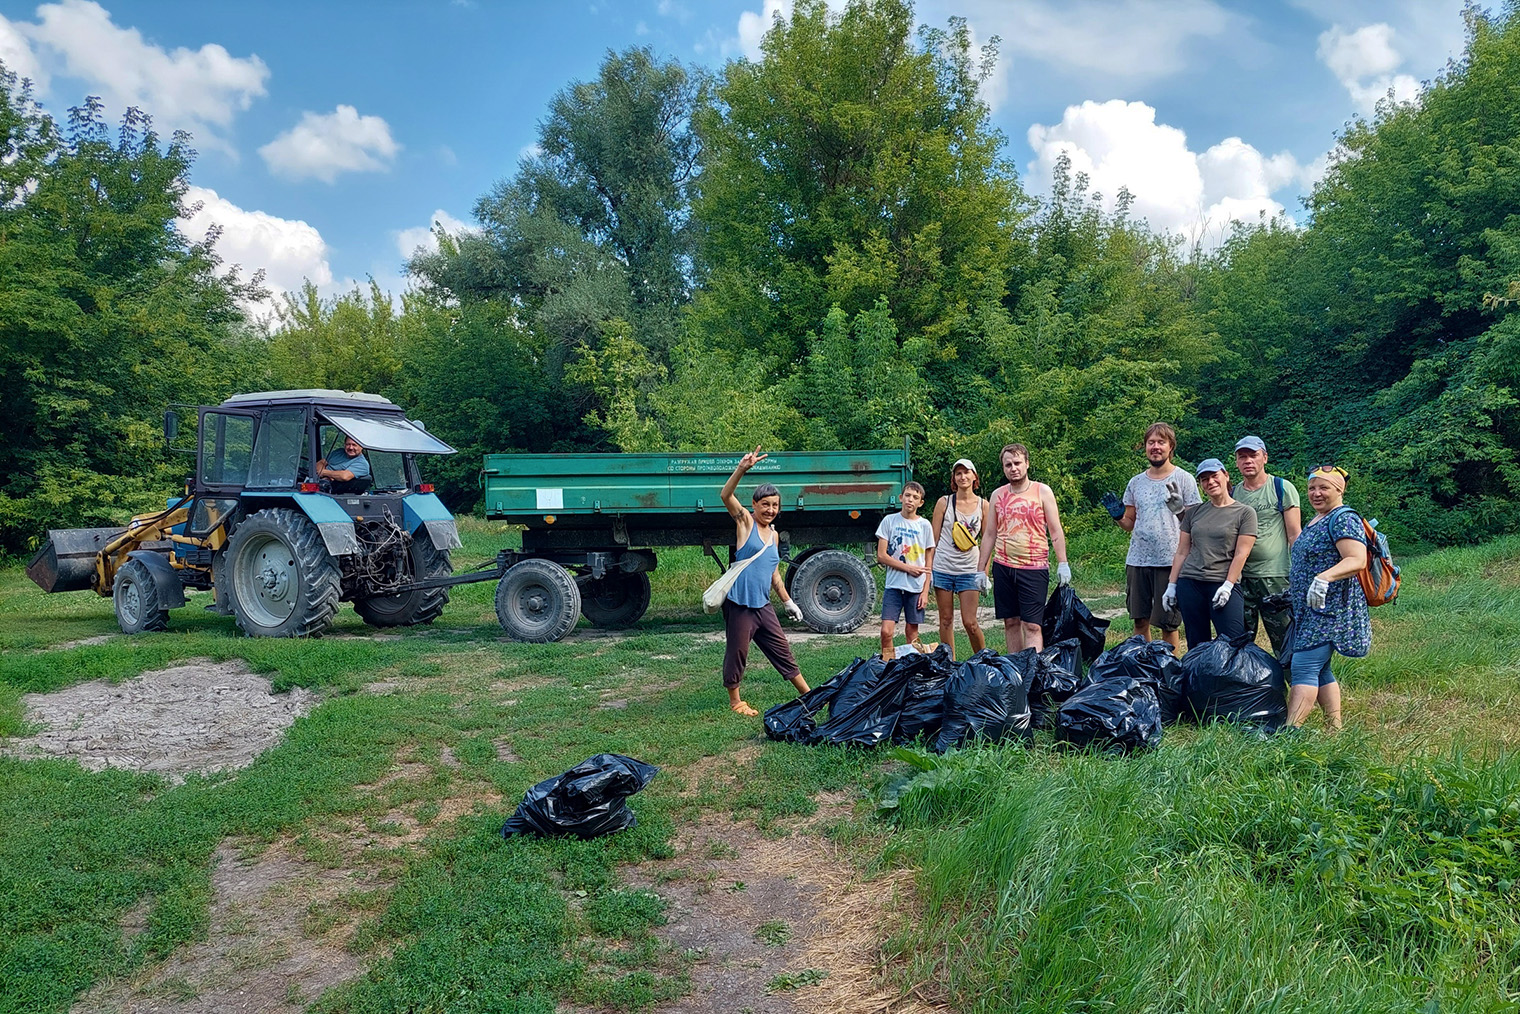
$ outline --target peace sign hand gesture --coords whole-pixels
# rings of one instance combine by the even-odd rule
[[[746,472],[752,467],[768,457],[768,454],[761,453],[761,448],[758,444],[754,451],[745,454],[740,460],[737,467],[742,471]]]

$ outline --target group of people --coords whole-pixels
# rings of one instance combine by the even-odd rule
[[[1331,729],[1341,727],[1340,689],[1331,670],[1331,655],[1366,656],[1371,639],[1368,605],[1357,576],[1366,565],[1368,549],[1361,518],[1343,503],[1349,473],[1333,463],[1310,469],[1306,494],[1314,516],[1304,522],[1299,491],[1293,483],[1269,472],[1267,446],[1258,436],[1244,436],[1234,446],[1238,486],[1220,458],[1205,458],[1190,474],[1173,463],[1177,436],[1170,425],[1157,422],[1145,431],[1143,446],[1148,467],[1130,480],[1122,496],[1105,494],[1104,509],[1131,537],[1126,559],[1126,606],[1137,636],[1161,638],[1180,652],[1179,629],[1189,647],[1217,638],[1252,640],[1263,626],[1273,650],[1289,663],[1288,722],[1299,726],[1318,705]],[[992,588],[995,616],[1003,622],[1007,652],[1043,648],[1043,624],[1054,553],[1058,584],[1072,582],[1065,537],[1053,491],[1030,476],[1030,452],[1021,444],[1007,444],[999,454],[1005,482],[983,499],[976,465],[965,457],[952,464],[950,493],[937,499],[929,519],[921,515],[927,496],[919,482],[908,482],[899,495],[900,510],[883,518],[876,532],[877,560],[886,570],[880,633],[882,658],[892,658],[899,620],[908,641],[916,643],[933,588],[941,642],[953,649],[956,605],[973,652],[986,647],[977,612],[981,593]],[[751,641],[801,693],[808,690],[770,602],[774,590],[794,620],[803,615],[780,579],[775,520],[780,511],[780,492],[769,482],[756,487],[748,509],[735,496],[742,477],[766,455],[758,448],[742,457],[721,493],[736,526],[737,562],[765,553],[740,575],[723,606],[727,645],[723,673],[733,711],[754,716],[739,691]]]

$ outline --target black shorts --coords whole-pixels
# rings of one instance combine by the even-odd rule
[[[1020,619],[1027,624],[1042,625],[1048,594],[1050,573],[1048,567],[1035,569],[1013,568],[994,562],[992,568],[992,585],[994,596],[995,617],[999,619]]]
[[[1180,613],[1175,609],[1169,611],[1164,608],[1162,600],[1169,581],[1170,567],[1140,567],[1131,565],[1126,567],[1126,602],[1128,614],[1132,620],[1147,620],[1154,626],[1158,626],[1165,632],[1176,631],[1182,623]]]

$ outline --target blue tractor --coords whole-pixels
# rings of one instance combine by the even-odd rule
[[[451,577],[450,551],[460,545],[453,517],[422,477],[419,458],[455,452],[388,400],[369,394],[328,390],[297,390],[238,395],[218,405],[196,408],[195,447],[178,448],[182,421],[176,411],[165,412],[165,444],[195,455],[196,466],[182,496],[170,500],[163,512],[137,516],[124,528],[54,530],[27,568],[28,576],[48,593],[88,589],[112,598],[120,629],[129,634],[165,629],[168,609],[185,605],[187,588],[212,592],[210,610],[234,617],[239,628],[252,637],[316,636],[333,623],[340,602],[348,601],[367,623],[383,628],[429,623],[439,616],[458,577]],[[348,463],[346,468],[327,467],[327,461]]]

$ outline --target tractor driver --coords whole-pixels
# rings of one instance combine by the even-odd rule
[[[327,480],[331,485],[331,492],[337,494],[356,494],[365,492],[371,484],[371,465],[364,456],[362,446],[352,436],[346,436],[342,450],[333,450],[329,457],[318,461],[314,471],[318,480]]]

